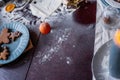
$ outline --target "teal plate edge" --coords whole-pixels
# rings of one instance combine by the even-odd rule
[[[15,60],[23,53],[27,46],[29,41],[29,36],[30,38],[29,32],[26,26],[21,23],[17,22],[12,22],[10,23],[2,24],[0,27],[0,29],[6,28],[11,29],[13,29],[17,31],[20,31],[22,34],[20,37],[19,43],[16,48],[17,49],[13,49],[15,50],[10,52],[10,57],[9,55],[7,60],[0,60],[0,64],[3,65],[3,64],[7,64]],[[10,45],[10,47],[17,46],[15,45]],[[17,39],[17,41],[18,41],[18,40]],[[10,44],[11,44],[11,43],[10,42]],[[9,45],[9,44],[8,43],[8,45]]]

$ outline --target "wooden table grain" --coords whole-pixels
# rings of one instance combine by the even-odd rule
[[[40,34],[39,29],[38,30],[39,25],[38,24],[30,26],[28,28],[30,32],[31,39],[34,45],[34,48],[27,52],[22,54],[18,59],[11,63],[0,67],[0,80],[92,80],[91,65],[92,58],[93,54],[94,44],[94,36],[95,30],[94,26],[95,24],[96,6],[96,2],[92,2],[87,4],[86,3],[86,7],[82,7],[77,10],[73,13],[71,14],[67,14],[63,17],[62,18],[58,16],[58,17],[53,20],[49,21],[50,24],[52,28],[52,30],[49,35],[44,35]]]

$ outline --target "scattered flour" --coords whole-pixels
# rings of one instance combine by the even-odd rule
[[[77,46],[73,45],[73,49],[74,48]]]
[[[70,31],[72,30],[68,29],[64,29],[66,30],[59,30],[59,33],[56,34],[55,37],[57,41],[54,43],[55,44],[50,47],[45,51],[43,52],[46,52],[42,54],[44,55],[37,56],[39,55],[35,56],[40,58],[39,60],[39,64],[41,64],[47,61],[49,61],[53,58],[54,54],[58,52],[61,48],[63,42],[67,41],[69,36],[70,36]],[[67,64],[70,64],[71,63],[71,59],[68,57],[66,58]],[[42,56],[43,57],[41,57],[41,56]]]
[[[63,60],[63,57],[60,57],[60,60]]]
[[[53,30],[51,30],[50,33],[53,33]]]
[[[109,62],[109,58],[110,54],[109,56],[110,52],[109,49],[106,51],[106,54],[103,59],[102,64],[102,68],[104,69],[108,69]],[[111,45],[109,44],[108,43],[107,47],[110,48]]]
[[[70,57],[66,57],[66,62],[68,65],[72,64],[72,59]]]
[[[102,64],[102,68],[104,69],[108,69],[109,59],[108,55],[107,57],[106,55],[103,59]]]
[[[113,79],[109,79],[109,72],[107,71],[108,72],[98,73],[97,76],[98,80],[111,80]]]

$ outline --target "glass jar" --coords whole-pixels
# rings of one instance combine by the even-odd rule
[[[116,29],[120,27],[119,24],[120,18],[119,14],[119,10],[115,8],[108,6],[110,7],[106,7],[103,11],[102,19],[103,25],[106,29]]]

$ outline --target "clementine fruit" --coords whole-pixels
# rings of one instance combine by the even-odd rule
[[[44,22],[40,24],[39,29],[42,34],[48,34],[51,30],[51,28],[49,24],[50,23]]]
[[[118,46],[120,47],[120,29],[117,29],[116,33],[115,31],[114,39],[114,43]]]

